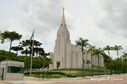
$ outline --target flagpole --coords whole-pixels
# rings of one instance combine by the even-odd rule
[[[31,56],[30,63],[30,77],[32,73],[32,63],[33,51],[34,39],[34,30],[33,32],[32,36],[33,35],[32,48]]]
[[[30,75],[31,77],[32,69],[32,63],[33,51],[33,47],[34,41],[33,39],[32,46],[32,51],[30,64]]]

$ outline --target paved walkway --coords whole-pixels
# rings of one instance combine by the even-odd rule
[[[92,77],[80,78],[67,78],[53,79],[44,79],[44,80],[40,78],[25,77],[23,81],[0,81],[0,84],[127,84],[127,74],[122,74],[124,75],[119,75],[105,76],[99,76],[101,77],[98,76],[94,77],[90,78]]]

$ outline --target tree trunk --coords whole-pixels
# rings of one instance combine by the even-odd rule
[[[111,67],[111,58],[110,60],[110,68],[109,66],[110,70],[110,76],[112,74]],[[110,50],[108,50],[108,54],[110,58]]]
[[[16,57],[18,55],[18,51],[16,51]]]
[[[26,66],[26,71],[28,71],[29,65],[28,52],[27,47],[25,50],[26,54],[25,52],[26,57],[25,58],[26,65],[25,68]]]
[[[83,45],[81,49],[82,53],[82,62],[83,74],[83,79],[84,77],[84,59],[83,52],[84,54],[83,49]]]
[[[91,74],[93,77],[93,67],[92,64],[93,66],[92,56],[91,54],[91,70],[92,74]]]
[[[117,69],[119,74],[120,74],[121,67],[121,63],[119,57],[119,51],[117,49],[117,54],[118,62]],[[120,68],[118,68],[119,66]]]
[[[117,58],[119,58],[119,53],[117,49]]]
[[[98,56],[98,74],[99,76],[100,67],[99,63],[100,59],[99,58],[99,54]]]
[[[108,54],[110,57],[110,50],[108,50]]]
[[[10,43],[9,52],[11,51],[12,41],[11,39]]]

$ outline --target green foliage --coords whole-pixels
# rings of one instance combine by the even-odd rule
[[[23,48],[19,46],[15,46],[11,47],[11,51],[12,50],[16,51],[23,50]]]
[[[10,52],[10,53],[6,51],[2,50],[0,50],[0,61],[11,60],[16,60],[16,56],[15,53]]]
[[[11,50],[15,51],[16,53],[16,55],[18,55],[18,51],[22,50],[24,49],[20,46],[14,46],[10,48],[12,49]]]
[[[82,52],[84,47],[87,48],[89,46],[88,39],[86,39],[80,38],[77,42],[76,40],[76,44],[79,46],[81,46],[82,50]]]
[[[113,59],[104,53],[102,53],[102,55],[104,59],[104,63],[106,68],[110,69],[110,66],[112,65],[110,65],[113,60]]]
[[[16,54],[11,52],[3,51],[5,50],[0,50],[0,61],[10,60],[14,61],[18,61],[26,63],[25,64],[25,68],[29,68],[30,66],[29,67],[30,63],[30,57],[22,56],[16,56]],[[33,57],[33,66],[31,66],[35,69],[36,69],[44,67],[44,68],[49,66],[50,62],[51,64],[51,59],[50,59],[46,57]]]
[[[2,34],[1,35],[1,30],[0,32],[0,43],[3,43],[4,42],[4,38]]]
[[[36,69],[44,67],[43,68],[49,67],[50,62],[51,64],[51,59],[50,59],[46,57],[34,57],[33,60],[33,68]]]
[[[85,70],[85,72],[83,75],[82,72],[83,71],[75,70],[77,72],[72,72],[71,71],[72,71],[74,70],[70,70],[69,72],[71,72],[71,73],[70,73],[69,74],[67,70],[65,73],[65,70],[57,71],[59,70],[55,70],[53,71],[39,72],[32,72],[32,76],[35,77],[48,78],[55,78],[68,77],[78,77],[87,76],[91,76],[93,71],[93,75],[99,75],[97,74],[104,75],[109,74],[109,72],[105,70],[106,71],[99,71],[99,72],[98,74],[97,70],[92,70],[94,71],[89,70]],[[24,75],[29,76],[29,72],[25,72],[27,73],[24,73]]]
[[[121,55],[121,59],[124,61],[127,61],[127,53],[125,51],[122,56]]]
[[[23,50],[22,49],[21,53],[26,55],[27,57],[29,53],[29,56],[33,55],[34,56],[42,56],[46,55],[46,54],[43,48],[41,48],[42,43],[38,42],[40,41],[34,40],[25,40],[21,42],[20,41],[20,46],[22,46]],[[32,51],[32,46],[33,48],[33,54]]]
[[[42,77],[42,79],[44,75],[44,78],[57,78],[64,77],[66,74],[62,72],[51,72],[47,71],[49,72],[32,72],[32,76],[37,77]],[[24,75],[29,76],[29,72],[25,72],[27,73],[24,73]]]
[[[122,46],[118,45],[115,45],[113,49],[117,51],[118,50],[122,49]]]
[[[66,70],[68,71],[81,71],[85,69],[80,68],[67,68]],[[51,71],[66,71],[64,70],[66,69],[63,68],[59,69],[54,69]]]
[[[22,35],[19,34],[14,31],[10,32],[11,31],[6,31],[0,34],[0,36],[1,36],[3,40],[2,41],[4,42],[6,40],[10,41],[10,44],[9,53],[12,45],[12,42],[15,40],[20,40],[22,36]]]
[[[26,62],[25,58],[27,57],[23,56],[17,56],[17,57],[16,61],[25,62]]]
[[[33,57],[32,60],[32,68],[34,69],[38,69],[43,67],[44,68],[48,67],[51,62],[51,59],[50,59],[46,57]],[[17,56],[17,61],[20,61],[25,63],[25,67],[27,70],[30,66],[30,57],[22,56]]]
[[[3,38],[11,41],[18,40],[23,36],[21,35],[20,35],[14,31],[13,32],[7,31],[4,32],[0,34],[4,37]]]

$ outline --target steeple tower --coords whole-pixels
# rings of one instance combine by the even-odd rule
[[[55,67],[59,68],[63,68],[67,67],[66,62],[67,64],[67,58],[69,54],[68,53],[69,49],[70,51],[70,45],[71,43],[70,38],[70,34],[67,28],[66,23],[64,12],[64,8],[63,7],[63,12],[61,20],[60,27],[57,32],[57,36],[54,49],[54,58],[57,60],[54,61]]]
[[[61,9],[63,10],[62,17],[60,27],[58,31],[58,33],[60,33],[64,31],[64,32],[69,33],[68,29],[67,29],[65,17],[64,10],[64,8]]]
[[[64,8],[62,8],[63,12],[62,18],[61,25],[65,25],[66,27],[66,24],[64,12]]]

